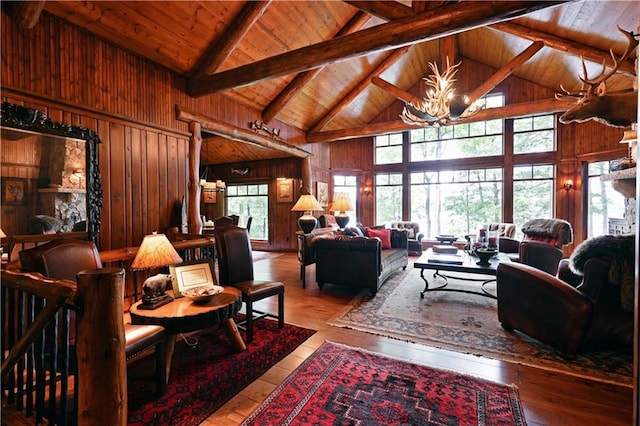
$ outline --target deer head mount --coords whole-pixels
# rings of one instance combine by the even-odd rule
[[[557,93],[555,98],[571,97],[577,99],[576,104],[567,110],[560,118],[560,122],[564,124],[594,120],[610,126],[627,128],[637,121],[637,92],[632,89],[607,93],[606,81],[616,73],[621,63],[627,60],[636,49],[639,43],[636,39],[639,34],[623,30],[618,25],[618,30],[625,35],[628,41],[627,47],[624,53],[619,59],[610,51],[613,62],[612,68],[607,72],[605,62],[603,60],[602,70],[599,76],[592,79],[588,78],[585,62],[582,59],[583,76],[579,77],[582,82],[582,89],[577,92],[571,92],[560,86],[563,93]]]

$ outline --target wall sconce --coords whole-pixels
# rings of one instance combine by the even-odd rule
[[[369,186],[365,186],[363,189],[363,194],[367,196],[371,195],[371,187]]]
[[[566,191],[570,191],[573,187],[573,181],[570,179],[566,180],[565,181],[563,186],[565,190]]]

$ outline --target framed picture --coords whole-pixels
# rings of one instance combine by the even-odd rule
[[[2,203],[6,205],[24,205],[26,201],[27,179],[24,178],[2,177]]]
[[[293,202],[293,188],[294,186],[293,179],[283,179],[277,181],[277,202]]]
[[[317,189],[316,187],[317,193],[317,199],[321,206],[323,207],[327,207],[329,203],[328,184],[324,182],[317,182]]]
[[[205,204],[209,204],[216,203],[217,201],[217,191],[214,189],[205,188],[202,193],[203,195],[203,200]]]
[[[213,273],[212,260],[206,261],[201,260],[190,262],[169,266],[175,298],[183,297],[182,292],[194,288],[204,286],[212,286],[217,285],[217,281]]]

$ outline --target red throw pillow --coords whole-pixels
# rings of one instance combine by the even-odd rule
[[[381,249],[391,249],[391,229],[375,229],[367,227],[367,233],[369,237],[377,237],[381,239]]]

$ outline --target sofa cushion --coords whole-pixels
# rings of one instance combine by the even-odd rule
[[[401,249],[393,249],[391,250],[383,250],[381,253],[381,257],[382,269],[384,269],[391,265],[395,262],[407,257],[407,252]]]
[[[379,229],[367,228],[367,232],[370,237],[376,237],[380,238],[381,242],[381,246],[382,250],[389,249],[391,248],[391,230],[387,229]]]

